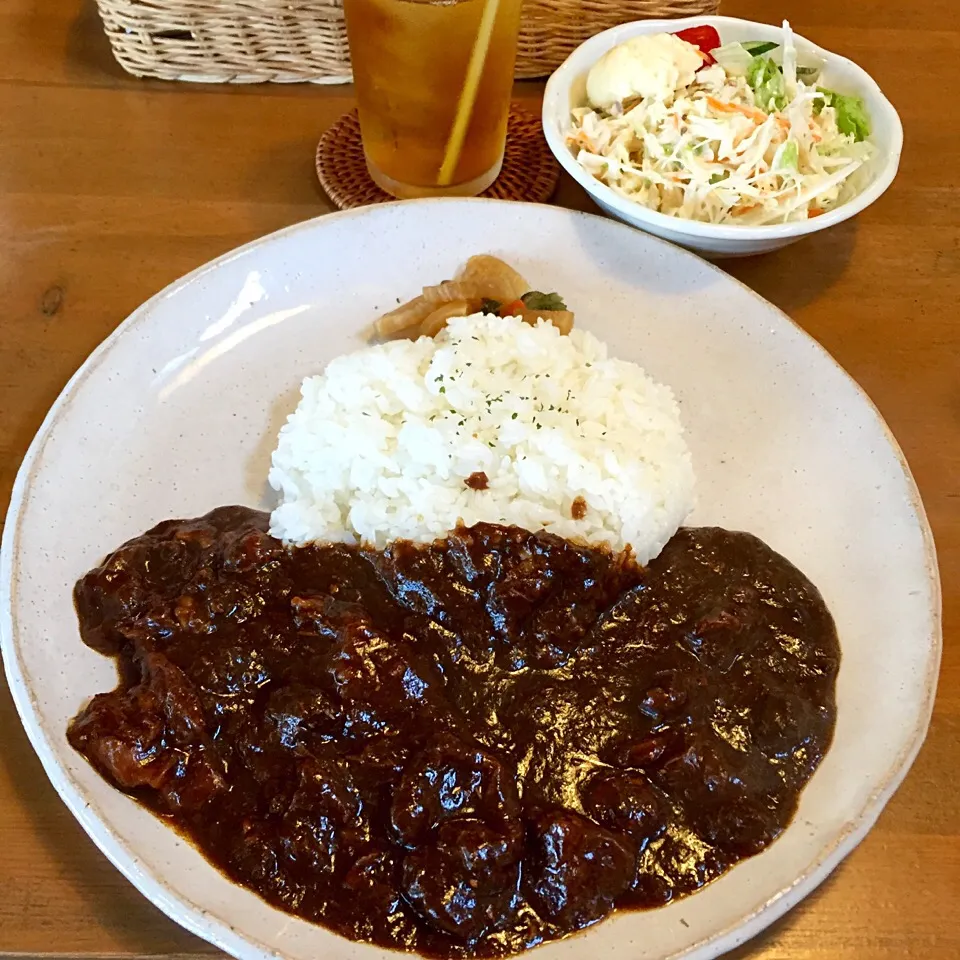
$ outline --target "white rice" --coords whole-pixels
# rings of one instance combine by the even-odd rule
[[[517,319],[479,315],[454,320],[437,337],[372,346],[334,359],[322,374],[304,380],[299,405],[280,432],[268,479],[282,501],[272,514],[271,533],[287,542],[359,541],[381,547],[394,540],[432,541],[461,523],[494,522],[547,531],[582,542],[632,548],[641,564],[656,556],[693,506],[694,473],[672,391],[650,379],[638,365],[608,357],[605,344],[581,329],[565,336],[543,321],[535,328]],[[464,481],[478,471],[487,475],[486,490],[472,490]],[[583,519],[571,516],[576,497],[586,502]]]

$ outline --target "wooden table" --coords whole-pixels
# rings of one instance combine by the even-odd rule
[[[960,104],[943,89],[960,45],[956,0],[927,0],[923,4],[872,0],[725,0],[725,12],[760,20],[786,14],[802,34],[861,63],[892,96],[905,125],[906,145],[900,177],[888,195],[858,219],[772,255],[730,264],[729,271],[790,314],[825,345],[875,399],[912,463],[937,538],[943,579],[946,645],[937,704],[928,741],[906,782],[863,844],[812,897],[735,956],[771,960],[949,960],[960,957],[960,592],[960,118]],[[350,90],[302,86],[227,88],[141,82],[125,76],[112,61],[91,0],[3,0],[0,12],[0,506],[5,507],[19,462],[49,405],[87,353],[147,296],[208,259],[260,235],[331,209],[313,177],[313,151],[319,135],[351,102]],[[0,765],[0,951],[6,955],[199,956],[216,952],[170,922],[136,892],[93,847],[51,789],[22,732],[6,689],[2,687]],[[556,201],[587,210],[592,205],[572,182],[563,181]],[[523,85],[517,95],[535,108],[541,86]]]

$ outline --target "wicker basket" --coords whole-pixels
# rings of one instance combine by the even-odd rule
[[[350,80],[350,62],[341,0],[97,0],[99,11],[116,59],[132,75],[172,80],[248,83],[269,81],[338,83]],[[516,74],[520,79],[549,75],[584,39],[615,24],[645,18],[688,16],[716,12],[720,0],[525,0]]]

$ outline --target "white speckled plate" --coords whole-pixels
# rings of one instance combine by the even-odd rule
[[[750,530],[790,558],[819,585],[836,619],[843,649],[835,743],[803,795],[796,820],[777,843],[694,896],[657,911],[617,916],[580,935],[538,950],[539,960],[628,956],[633,960],[714,957],[753,935],[812,890],[866,833],[908,769],[924,737],[934,694],[941,645],[939,584],[933,543],[914,482],[892,436],[865,395],[818,345],[767,302],[696,257],[615,222],[547,207],[485,201],[432,201],[375,207],[304,223],[245,247],[197,271],[145,304],[92,355],[63,392],[35,438],[16,481],[0,558],[2,650],[10,684],[27,733],[60,795],[105,855],[150,899],[175,920],[238,957],[355,960],[392,956],[284,915],[219,875],[190,846],[124,795],[108,786],[65,741],[66,723],[92,694],[115,685],[113,664],[80,644],[71,598],[72,583],[110,549],[166,517],[195,515],[227,502],[269,505],[264,478],[276,430],[294,404],[300,379],[359,342],[359,331],[379,311],[452,273],[470,254],[490,251],[504,256],[539,288],[562,291],[582,324],[675,389],[681,402],[701,485],[694,521]]]

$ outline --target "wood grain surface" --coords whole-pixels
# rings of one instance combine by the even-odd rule
[[[960,955],[960,317],[960,104],[944,85],[960,47],[958,0],[781,0],[726,0],[723,12],[766,21],[788,16],[800,33],[861,63],[888,93],[905,121],[906,146],[900,176],[887,196],[856,220],[774,254],[734,263],[726,269],[791,315],[828,348],[874,399],[898,438],[914,470],[936,535],[944,587],[945,647],[937,704],[928,740],[908,778],[867,839],[812,897],[734,956],[756,960],[954,960]],[[350,89],[301,86],[205,87],[138,81],[123,74],[112,60],[91,0],[1,0],[0,5],[0,507],[5,508],[19,462],[50,404],[89,351],[150,294],[201,263],[259,235],[330,210],[313,172],[314,147],[323,130],[352,104]],[[217,952],[167,920],[121,877],[89,842],[46,782],[3,686],[0,690],[0,954],[15,955],[196,957]],[[579,188],[564,179],[555,202],[592,210]],[[521,84],[516,95],[536,110],[542,86]]]

